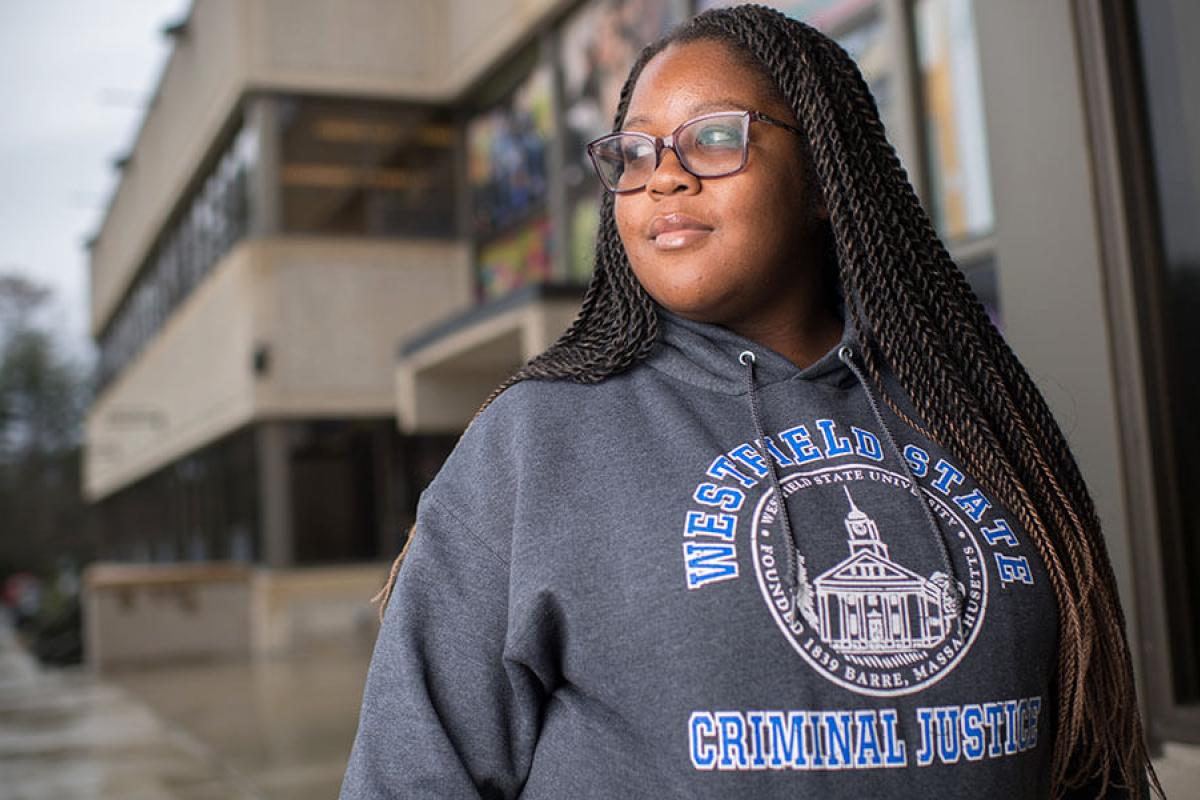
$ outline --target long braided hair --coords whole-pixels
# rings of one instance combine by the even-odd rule
[[[859,337],[867,373],[895,414],[966,464],[970,472],[1017,517],[1045,563],[1057,601],[1059,625],[1056,725],[1051,782],[1054,797],[1092,781],[1102,795],[1110,784],[1123,784],[1140,797],[1142,776],[1147,774],[1156,794],[1164,796],[1144,743],[1122,610],[1095,507],[1063,435],[1036,386],[994,326],[937,235],[885,133],[874,100],[855,62],[838,44],[811,27],[764,6],[744,5],[705,12],[690,19],[640,52],[621,91],[613,131],[622,128],[632,91],[645,64],[669,45],[705,40],[725,44],[732,56],[758,74],[793,111],[805,136],[803,146],[829,211],[828,230],[847,321]],[[552,346],[526,363],[487,398],[480,411],[507,388],[528,378],[597,383],[638,363],[654,349],[658,333],[655,305],[633,274],[615,224],[613,195],[604,193],[592,276],[578,317]],[[882,388],[881,369],[886,364],[922,421],[904,413]],[[376,599],[386,607],[404,551]]]

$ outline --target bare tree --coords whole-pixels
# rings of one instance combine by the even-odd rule
[[[0,276],[0,575],[17,570],[48,572],[64,555],[79,564],[90,556],[83,502],[80,493],[80,447],[83,413],[89,396],[86,369],[63,354],[52,334],[35,323],[53,296],[52,289],[11,273]]]

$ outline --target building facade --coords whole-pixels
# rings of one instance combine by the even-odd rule
[[[713,0],[411,0],[196,0],[186,20],[170,30],[176,45],[91,250],[91,327],[100,349],[101,390],[88,416],[84,482],[112,561],[159,564],[228,560],[274,570],[386,561],[400,548],[420,491],[489,390],[570,323],[589,273],[600,195],[582,144],[609,129],[623,77],[640,47]],[[1200,63],[1188,43],[1200,34],[1200,14],[1188,0],[973,2],[969,0],[800,0],[770,3],[836,37],[860,64],[902,162],[952,255],[1051,403],[1095,497],[1124,605],[1153,740],[1200,742],[1200,587],[1200,519],[1190,493],[1200,432],[1192,416],[1200,254]],[[850,637],[918,636],[938,616],[928,577],[879,573],[899,586],[870,620],[869,598],[829,579],[825,598]],[[886,547],[867,543],[879,563],[861,567],[883,571]]]

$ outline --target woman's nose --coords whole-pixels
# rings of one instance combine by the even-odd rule
[[[698,189],[700,180],[685,169],[680,161],[676,152],[673,148],[664,148],[658,165],[647,184],[647,188],[651,193],[667,195],[675,193],[682,189]]]

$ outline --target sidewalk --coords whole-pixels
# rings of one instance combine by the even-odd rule
[[[1194,746],[1168,743],[1162,756],[1154,760],[1155,768],[1167,797],[1171,800],[1184,800],[1200,796],[1200,747]]]
[[[277,798],[324,800],[336,797],[352,742],[370,651],[362,647],[323,650],[293,661],[160,667],[98,679],[83,668],[44,670],[20,648],[6,619],[0,619],[0,800],[273,800]]]
[[[372,642],[353,641],[343,645],[307,649],[303,656],[256,662],[229,662],[167,667],[117,673],[110,679],[151,706],[170,725],[186,731],[204,746],[237,785],[251,792],[249,796],[283,800],[328,800],[337,797],[354,737]]]
[[[146,800],[256,797],[239,786],[234,776],[225,774],[206,748],[182,730],[166,724],[141,702],[117,686],[98,682],[81,669],[43,671],[18,645],[8,621],[0,619],[0,796],[7,800],[83,800],[87,798]]]

